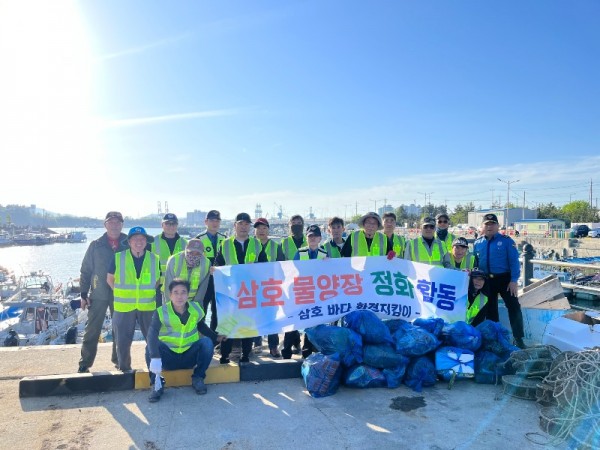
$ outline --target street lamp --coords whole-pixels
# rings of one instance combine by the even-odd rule
[[[509,208],[510,192],[510,186],[511,184],[519,182],[521,180],[516,180],[508,181],[498,178],[498,181],[502,182],[507,184],[507,192],[506,211],[504,221],[504,225],[507,229],[508,227],[508,212]]]

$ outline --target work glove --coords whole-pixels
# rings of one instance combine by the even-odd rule
[[[392,251],[388,252],[387,257],[388,260],[393,260],[396,255],[395,251],[391,250]]]
[[[162,371],[162,362],[161,358],[152,358],[150,362],[149,368],[150,372],[154,373],[156,375],[160,375]]]

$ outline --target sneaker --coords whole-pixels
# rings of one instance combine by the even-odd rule
[[[203,395],[207,393],[207,389],[203,379],[201,378],[197,378],[192,380],[192,386],[198,395]]]
[[[220,364],[228,364],[230,363],[230,359],[226,357],[220,357]]]
[[[282,348],[281,354],[284,360],[285,359],[291,359],[292,357],[292,351],[293,350],[284,348],[283,350]]]
[[[292,354],[297,354],[295,355],[301,354],[301,350],[300,346],[294,346],[292,352]]]
[[[159,390],[155,390],[153,386],[152,385],[152,390],[148,398],[149,402],[150,402],[154,403],[159,401],[164,392],[164,388],[161,387]]]
[[[261,345],[262,346],[258,346],[254,347],[253,352],[256,354],[261,354],[263,351],[263,346]]]
[[[89,373],[89,369],[88,367],[84,365],[80,365],[77,372],[80,373]]]
[[[527,347],[524,342],[523,339],[524,338],[515,338],[514,343],[518,348],[522,349],[526,349]]]
[[[277,347],[274,347],[270,348],[270,353],[271,357],[276,358],[281,358],[282,356],[282,355],[279,351]]]
[[[249,357],[250,356],[244,355],[240,358],[240,363],[248,363],[250,362]]]

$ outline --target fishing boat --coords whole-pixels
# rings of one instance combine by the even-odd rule
[[[33,342],[45,343],[44,335],[50,337],[55,330],[59,329],[65,324],[69,323],[75,312],[63,295],[61,283],[55,287],[50,275],[37,271],[19,277],[16,293],[1,303],[0,314],[0,345],[8,336],[9,330],[13,329],[15,333],[19,335],[19,344]]]
[[[2,247],[9,246],[13,244],[13,242],[10,236],[7,232],[3,231],[0,231],[0,247]]]

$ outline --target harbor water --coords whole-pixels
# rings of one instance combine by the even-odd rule
[[[79,277],[81,264],[86,251],[91,241],[95,240],[105,232],[105,228],[86,228],[81,230],[86,232],[88,242],[78,243],[59,243],[37,246],[13,246],[0,248],[0,265],[13,272],[16,278],[24,274],[41,270],[51,276],[55,285],[61,282],[65,285],[68,281]],[[161,228],[148,228],[147,232],[151,235],[156,235],[161,232]],[[74,230],[63,228],[54,228],[53,231],[64,233]],[[124,228],[125,233],[128,228]]]

